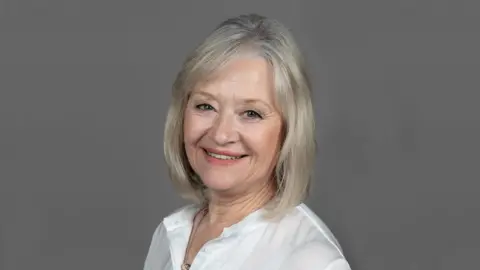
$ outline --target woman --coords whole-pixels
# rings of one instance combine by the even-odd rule
[[[307,194],[315,154],[314,120],[309,83],[300,51],[288,30],[278,22],[258,15],[243,15],[223,21],[186,60],[173,85],[173,100],[167,116],[164,147],[171,178],[184,197],[196,203],[182,208],[165,218],[155,231],[144,266],[145,270],[189,269],[302,270],[314,269],[345,270],[350,268],[335,238],[323,222],[302,202]]]

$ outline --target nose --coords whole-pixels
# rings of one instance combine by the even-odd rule
[[[214,142],[219,145],[225,145],[233,143],[238,140],[238,134],[235,128],[235,121],[234,116],[227,115],[223,114],[218,114],[211,129],[211,136]]]

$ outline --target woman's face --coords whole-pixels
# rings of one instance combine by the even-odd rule
[[[185,110],[184,127],[184,139],[186,153],[191,166],[210,190],[216,192],[230,194],[249,192],[260,188],[271,179],[272,171],[275,165],[280,145],[282,125],[281,115],[276,108],[274,95],[273,76],[270,66],[263,58],[235,58],[212,79],[197,86],[192,92]]]

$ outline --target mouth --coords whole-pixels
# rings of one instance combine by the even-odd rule
[[[222,160],[237,160],[243,158],[248,156],[246,155],[236,155],[228,154],[230,155],[215,153],[211,152],[205,149],[202,150],[205,152],[206,156],[207,155],[214,158]]]

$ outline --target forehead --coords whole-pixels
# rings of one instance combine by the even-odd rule
[[[216,96],[234,96],[238,98],[259,99],[273,104],[274,98],[274,92],[273,75],[271,65],[264,59],[260,57],[243,57],[230,60],[226,65],[216,72],[208,79],[200,83],[195,87],[194,92],[199,91],[204,92]]]

